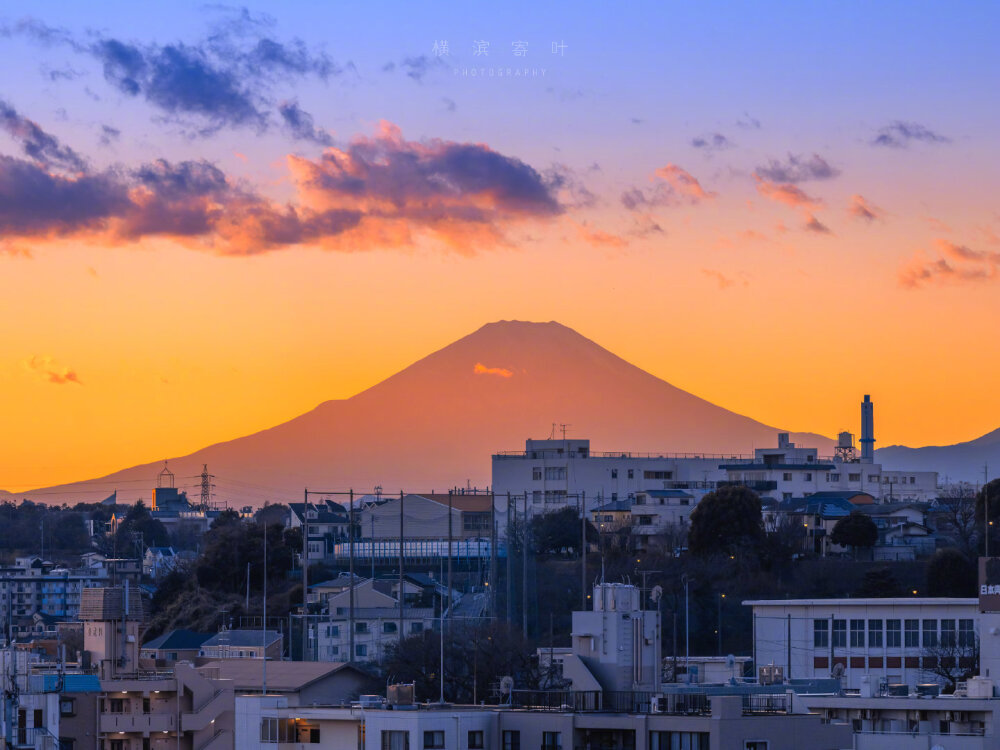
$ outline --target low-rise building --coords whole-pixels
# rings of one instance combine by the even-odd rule
[[[204,659],[261,659],[265,656],[269,659],[280,659],[283,651],[283,635],[277,631],[232,629],[226,628],[213,635],[201,644],[198,655]]]
[[[892,598],[756,600],[742,602],[753,611],[754,662],[759,671],[773,666],[784,679],[840,677],[845,688],[859,689],[865,679],[915,687],[918,683],[944,682],[934,671],[941,659],[972,660],[978,643],[980,616],[976,599],[915,597],[909,598]]]

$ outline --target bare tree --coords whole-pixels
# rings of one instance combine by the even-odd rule
[[[936,503],[937,529],[941,534],[950,537],[955,547],[962,551],[968,559],[973,560],[978,556],[979,533],[976,515],[976,502],[974,493],[959,487],[948,490],[944,496],[938,498]]]
[[[936,646],[925,647],[922,651],[922,672],[927,675],[943,679],[945,683],[945,692],[953,693],[958,683],[978,674],[980,657],[980,651],[978,634],[971,634],[971,642],[962,640],[962,634],[951,633],[948,639],[942,638]]]

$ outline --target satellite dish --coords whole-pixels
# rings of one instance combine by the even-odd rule
[[[845,669],[843,663],[839,662],[834,665],[834,666],[831,672],[831,677],[840,679],[839,678],[843,676]]]
[[[501,677],[499,687],[502,695],[509,695],[512,691],[514,684],[514,679],[508,675]]]
[[[662,596],[663,592],[662,586],[657,585],[652,588],[650,595],[650,599],[655,603],[659,601]]]

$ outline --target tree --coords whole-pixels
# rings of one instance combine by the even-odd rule
[[[942,631],[941,638],[935,646],[929,646],[922,649],[922,672],[944,679],[946,684],[943,693],[954,693],[957,683],[979,674],[980,648],[978,634],[949,631]]]
[[[878,540],[878,528],[869,516],[858,511],[853,511],[848,516],[841,519],[835,525],[830,538],[832,543],[844,547],[851,547],[856,553],[859,548],[872,548]]]
[[[559,554],[566,550],[572,550],[578,553],[581,547],[581,520],[575,508],[570,507],[544,513],[533,517],[530,522],[531,530],[531,539],[536,550],[541,553]]]
[[[1000,550],[995,545],[996,539],[993,530],[1000,525],[1000,477],[987,483],[979,490],[976,496],[976,524],[984,524],[983,528],[989,529],[989,546],[994,548],[995,552]],[[989,526],[985,525],[987,508]]]
[[[750,489],[739,486],[726,486],[706,494],[691,513],[688,537],[688,547],[692,554],[703,556],[718,554],[734,556],[748,552],[756,553],[764,539],[764,533],[760,497]]]
[[[944,548],[936,551],[927,566],[926,574],[928,596],[937,596],[972,597],[976,596],[978,580],[978,572],[972,562],[961,552],[955,548]]]
[[[868,570],[865,574],[862,582],[857,592],[857,597],[886,598],[901,596],[903,592],[902,586],[888,566],[879,566]]]
[[[979,532],[981,518],[977,523],[977,506],[976,499],[971,490],[961,488],[937,499],[936,510],[938,531],[948,536],[956,547],[970,560],[978,556],[978,544],[982,536]]]

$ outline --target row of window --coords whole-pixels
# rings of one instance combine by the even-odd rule
[[[396,634],[398,631],[398,624],[396,621],[384,620],[382,623],[381,633],[386,634]],[[329,624],[325,626],[325,634],[327,638],[339,638],[341,633],[341,629],[340,625],[331,625]],[[375,631],[369,627],[369,622],[360,621],[355,623],[355,633],[360,634],[367,634]],[[416,634],[423,632],[424,628],[424,622],[410,622],[410,634]],[[338,608],[338,614],[345,614],[339,610],[346,608]]]
[[[680,731],[649,731],[649,750],[710,750],[710,734],[706,732]],[[381,735],[381,750],[410,750],[409,732],[404,730],[382,730]],[[445,732],[440,730],[423,731],[423,750],[441,750],[445,748]],[[520,730],[503,730],[501,737],[502,750],[521,750]],[[542,735],[541,750],[563,750],[561,732],[544,731]],[[484,732],[480,730],[468,731],[467,746],[470,750],[480,750],[484,748]],[[743,750],[768,750],[768,740],[746,740],[743,744]],[[635,736],[631,734],[631,746],[634,746]]]
[[[305,724],[296,719],[262,718],[260,728],[260,742],[265,743],[287,743],[320,744],[320,727]]]
[[[883,628],[883,619],[814,619],[814,648],[847,647],[849,631],[851,648],[887,648],[952,647],[972,647],[975,642],[974,619],[886,619]]]

